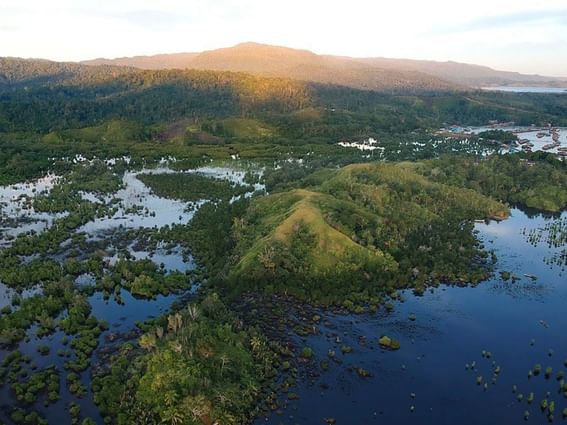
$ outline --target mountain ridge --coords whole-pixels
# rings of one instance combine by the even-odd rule
[[[410,90],[451,91],[461,89],[460,85],[452,83],[436,77],[413,70],[384,69],[355,60],[315,54],[309,51],[249,42],[230,47],[206,51],[199,53],[187,53],[139,57],[131,59],[123,58],[116,60],[99,59],[82,63],[88,65],[116,65],[137,66],[141,68],[158,70],[171,68],[242,72],[271,77],[280,77],[325,84],[340,85],[358,89],[384,91],[405,89]]]
[[[277,76],[326,83],[335,83],[356,88],[376,88],[377,84],[376,80],[383,79],[387,82],[396,77],[410,81],[430,79],[441,85],[446,85],[475,87],[522,84],[552,86],[567,85],[567,77],[555,77],[496,70],[487,66],[449,61],[440,61],[375,57],[358,58],[345,56],[327,55],[319,55],[306,49],[296,49],[251,42],[245,42],[234,46],[200,52],[163,54],[109,59],[101,58],[80,62],[89,65],[113,65],[130,66],[146,69],[190,68],[249,72],[262,75]]]

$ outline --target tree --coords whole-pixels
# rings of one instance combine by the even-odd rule
[[[156,344],[156,337],[152,334],[143,334],[139,339],[139,343],[141,348],[148,350],[146,351],[151,351],[155,348]]]

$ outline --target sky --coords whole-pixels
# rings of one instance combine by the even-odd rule
[[[567,76],[567,0],[342,0],[24,0],[0,0],[0,56],[31,57],[70,61],[163,53],[191,52],[226,47],[248,41],[307,49],[319,53],[361,57],[383,57],[446,60],[487,65],[497,69],[556,76]]]

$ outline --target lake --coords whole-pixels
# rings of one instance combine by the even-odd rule
[[[482,90],[489,91],[497,91],[519,93],[536,93],[559,94],[567,94],[567,87],[562,88],[550,87],[540,87],[518,86],[497,86],[493,87],[482,87]]]
[[[540,401],[547,396],[556,403],[556,422],[561,422],[561,412],[567,405],[567,399],[557,391],[556,372],[567,368],[563,363],[567,358],[567,280],[558,265],[552,268],[544,263],[544,258],[551,253],[547,246],[531,246],[520,230],[540,227],[550,219],[542,216],[530,216],[515,208],[511,218],[503,222],[477,225],[480,237],[489,249],[495,249],[498,259],[498,270],[510,271],[522,279],[514,283],[503,281],[498,274],[474,288],[442,286],[418,298],[409,291],[404,292],[405,302],[398,302],[393,313],[380,313],[374,316],[324,314],[328,326],[322,326],[319,335],[297,340],[297,345],[313,347],[318,361],[328,359],[328,351],[333,350],[341,364],[330,360],[329,371],[321,371],[318,379],[304,378],[294,390],[300,400],[287,402],[287,407],[267,417],[258,418],[255,424],[324,424],[326,419],[335,419],[337,424],[407,424],[412,423],[441,425],[516,424],[524,423],[524,412],[529,410],[532,423],[548,422],[539,409]],[[400,351],[384,351],[379,348],[377,341],[382,334],[394,337],[402,343]],[[528,372],[536,363],[553,367],[554,376],[548,380],[541,376],[528,379]],[[372,376],[368,378],[359,378],[356,368],[368,369]],[[340,349],[343,344],[353,347],[353,353],[342,354]],[[501,369],[495,384],[491,382],[494,370],[499,365]],[[488,385],[487,389],[475,382],[480,375]],[[534,392],[535,400],[530,406],[526,401],[530,392]],[[476,371],[464,367],[476,361]],[[492,353],[489,359],[482,356],[483,349]],[[536,275],[536,280],[526,277],[524,273]],[[518,401],[518,394],[522,394],[523,401]],[[416,321],[408,319],[414,313]]]

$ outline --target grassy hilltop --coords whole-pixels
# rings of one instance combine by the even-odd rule
[[[470,220],[507,216],[508,210],[506,206],[475,191],[432,181],[418,172],[421,164],[403,163],[373,163],[352,165],[336,170],[323,170],[317,172],[294,189],[254,199],[243,218],[235,220],[232,231],[236,238],[235,259],[230,277],[238,291],[257,286],[269,291],[280,291],[325,302],[338,302],[355,294],[381,294],[397,287],[420,286],[444,280],[462,280],[473,282],[480,279],[482,267],[472,266],[474,257],[480,254],[471,230]]]

